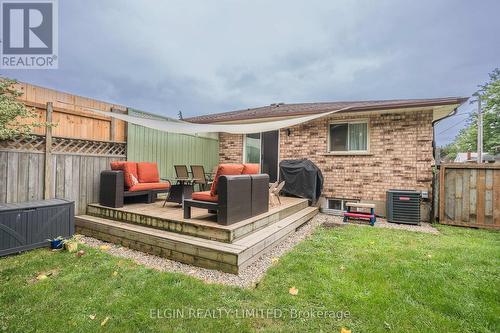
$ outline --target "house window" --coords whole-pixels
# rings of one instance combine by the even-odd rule
[[[328,209],[331,210],[336,210],[341,211],[342,209],[342,200],[340,199],[328,199]]]
[[[326,202],[326,204],[324,208],[326,208],[327,212],[329,211],[333,213],[337,213],[345,211],[347,208],[345,204],[348,202],[357,202],[360,200],[354,199],[334,198],[328,198]]]
[[[368,151],[368,123],[366,121],[362,122],[334,123],[329,125],[329,152],[364,152]]]
[[[244,153],[244,163],[253,163],[260,164],[261,150],[261,133],[255,133],[253,134],[246,134],[245,138]]]

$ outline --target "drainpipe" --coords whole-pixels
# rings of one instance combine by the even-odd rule
[[[436,217],[438,217],[438,208],[440,207],[436,207],[435,202],[436,204],[436,195],[435,186],[436,188],[435,179],[436,178],[433,174],[431,186],[432,190],[432,195],[430,215],[430,223],[435,222]],[[442,120],[450,117],[456,114],[458,109],[458,107],[451,112],[451,113],[444,117],[440,119],[433,121],[432,120],[433,136],[432,145],[433,155],[438,171],[439,169],[440,161],[437,161],[435,154],[436,150],[435,133],[435,124]],[[441,200],[441,198],[438,199]]]
[[[435,151],[436,151],[435,132],[435,124],[439,123],[440,121],[455,115],[457,113],[458,107],[451,112],[451,113],[444,117],[443,118],[432,121],[433,133],[433,138],[432,142],[433,154],[434,159],[436,160]]]

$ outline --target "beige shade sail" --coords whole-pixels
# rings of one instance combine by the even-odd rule
[[[347,107],[341,109],[313,115],[263,122],[224,124],[200,124],[177,120],[176,119],[166,120],[153,119],[128,115],[119,113],[114,113],[88,108],[87,109],[105,116],[113,117],[120,120],[149,128],[167,132],[185,134],[219,133],[220,132],[234,134],[246,134],[271,131],[294,126],[299,124],[330,115],[334,113],[348,110],[351,107]]]

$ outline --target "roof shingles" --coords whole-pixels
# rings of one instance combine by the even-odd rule
[[[353,101],[331,102],[313,103],[291,104],[274,104],[267,106],[207,115],[198,116],[185,119],[184,120],[195,123],[211,123],[235,121],[292,116],[309,115],[349,108],[341,112],[364,111],[399,108],[422,107],[461,104],[468,99],[464,97],[447,97],[445,98],[421,99],[378,100],[380,101]]]

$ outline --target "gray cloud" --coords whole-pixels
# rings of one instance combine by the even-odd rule
[[[500,25],[497,15],[500,9],[498,1],[327,1],[174,1],[75,0],[59,1],[60,21],[60,70],[3,71],[2,74],[29,82],[174,117],[180,109],[185,116],[258,106],[278,102],[295,102],[432,97],[470,95],[493,68],[499,66],[500,44],[494,42]],[[455,117],[438,124],[437,133],[447,128],[463,118]],[[449,142],[460,126],[438,136],[440,143]],[[466,106],[459,112],[468,112],[472,107]]]

